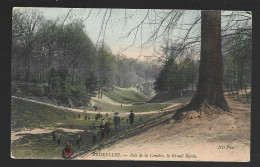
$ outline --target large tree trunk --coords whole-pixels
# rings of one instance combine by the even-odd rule
[[[199,73],[199,79],[197,89],[195,94],[189,104],[178,111],[176,113],[173,118],[180,119],[183,111],[194,110],[207,113],[212,112],[210,113],[217,111],[213,109],[217,109],[228,110],[228,106],[226,101],[223,95],[223,88],[222,84],[223,78],[223,69],[221,49],[221,11],[201,11],[202,18],[201,27],[201,51]]]

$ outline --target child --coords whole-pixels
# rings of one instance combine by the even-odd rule
[[[66,160],[69,160],[70,159],[72,155],[72,151],[71,146],[69,142],[67,142],[64,149],[62,153],[62,157]]]

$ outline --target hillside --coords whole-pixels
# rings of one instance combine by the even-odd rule
[[[121,112],[119,113],[125,112],[129,112],[131,109],[135,112],[144,112],[161,110],[164,108],[168,107],[171,103],[145,103],[148,99],[148,97],[138,91],[134,88],[115,88],[115,89],[105,92],[101,99],[97,97],[99,96],[93,97],[91,99],[91,106],[97,106],[102,109],[101,110],[101,111],[112,112]]]
[[[104,160],[108,159],[113,160],[135,160],[184,161],[239,161],[246,162],[250,160],[250,104],[246,104],[239,101],[227,98],[229,105],[232,109],[232,113],[226,113],[213,117],[209,117],[201,119],[193,119],[180,123],[175,123],[169,120],[171,114],[161,117],[160,121],[151,122],[154,126],[134,135],[119,141],[102,149],[79,156],[77,159],[97,159]],[[101,156],[103,152],[108,155],[113,153],[117,153],[121,155],[121,157]]]
[[[121,130],[127,129],[130,125],[127,121],[130,109],[133,109],[136,115],[135,120],[135,124],[141,124],[157,115],[161,109],[169,106],[170,104],[151,103],[147,104],[145,103],[135,104],[139,101],[144,100],[145,97],[138,92],[132,89],[120,89],[119,91],[115,91],[111,93],[107,93],[109,97],[117,94],[114,92],[122,92],[122,96],[118,95],[119,99],[123,99],[126,97],[134,102],[126,104],[124,103],[122,107],[120,102],[111,99],[105,95],[100,99],[96,97],[92,97],[92,106],[97,105],[103,110],[94,111],[93,108],[84,109],[78,108],[69,108],[65,103],[60,106],[44,97],[38,98],[35,96],[23,97],[18,97],[12,96],[11,105],[11,153],[13,158],[28,158],[47,159],[60,158],[60,153],[62,150],[66,141],[70,141],[73,146],[73,152],[75,153],[97,147],[96,145],[92,145],[91,130],[92,125],[99,126],[101,122],[101,119],[96,120],[95,118],[96,114],[100,112],[103,116],[102,118],[107,122],[110,118],[113,122],[114,111],[118,111],[121,118]],[[61,139],[61,143],[59,146],[51,140],[51,131],[55,131],[57,138]],[[76,148],[76,139],[79,135],[83,136],[83,140],[81,148]],[[115,133],[113,129],[110,136],[114,136]],[[128,96],[126,95],[128,91],[133,93]],[[100,141],[100,132],[98,138],[98,145]],[[85,120],[85,116],[87,116],[88,120]]]
[[[132,88],[116,88],[112,90],[108,91],[104,93],[107,97],[117,102],[125,104],[132,103],[141,103],[145,102],[148,98],[148,97],[138,91],[134,88],[130,87]]]

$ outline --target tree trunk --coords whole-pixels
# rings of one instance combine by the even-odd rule
[[[200,60],[199,75],[199,79],[197,89],[195,94],[189,104],[175,113],[174,118],[179,119],[180,114],[184,111],[193,110],[208,113],[214,111],[214,113],[216,109],[228,110],[228,106],[223,94],[223,88],[222,84],[223,78],[223,67],[221,49],[221,11],[201,11],[202,18],[201,25],[201,51]]]

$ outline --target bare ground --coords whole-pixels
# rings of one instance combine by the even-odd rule
[[[171,121],[167,123],[160,124],[149,129],[135,136],[122,140],[117,141],[116,143],[103,149],[92,152],[77,157],[74,159],[117,160],[148,160],[171,161],[237,161],[241,162],[250,161],[250,129],[251,111],[250,104],[235,100],[226,97],[229,107],[232,109],[231,112],[226,112],[220,115],[216,115],[213,117],[199,118],[187,120],[181,123],[175,123]]]

